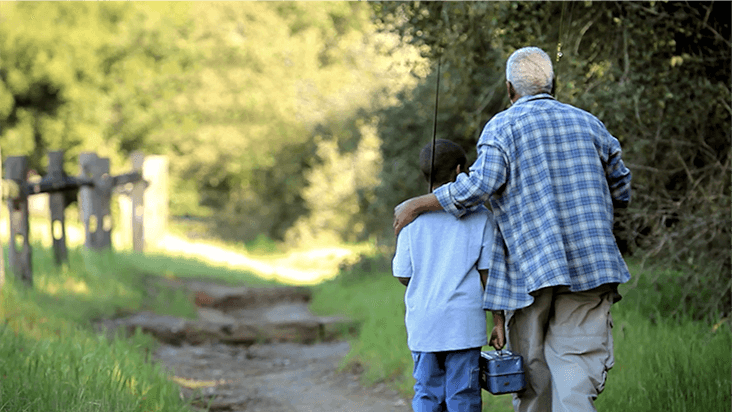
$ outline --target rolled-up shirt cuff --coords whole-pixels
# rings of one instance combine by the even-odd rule
[[[450,184],[445,184],[434,190],[433,193],[444,210],[449,213],[459,218],[463,216],[467,211],[466,209],[457,207],[455,202],[450,193]]]

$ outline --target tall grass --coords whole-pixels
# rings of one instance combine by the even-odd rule
[[[0,296],[0,411],[144,411],[179,412],[192,410],[181,398],[178,386],[170,380],[160,366],[151,362],[150,357],[157,343],[148,335],[136,334],[131,337],[108,339],[92,328],[92,320],[122,315],[139,310],[149,310],[164,314],[191,317],[195,315],[195,308],[189,296],[183,292],[159,287],[152,279],[159,276],[227,275],[225,270],[214,270],[204,265],[161,257],[148,257],[132,254],[96,253],[74,248],[69,251],[69,263],[58,268],[53,262],[52,252],[40,245],[34,245],[33,254],[34,288],[27,288],[8,271]],[[247,278],[239,271],[240,278]]]
[[[664,302],[668,301],[655,281],[673,273],[645,273],[639,266],[633,266],[630,271],[641,281],[620,287],[624,298],[613,308],[616,367],[610,371],[605,391],[597,400],[597,409],[608,412],[706,411],[724,411],[730,408],[732,333],[728,322],[724,320],[714,325],[698,322],[674,313]],[[413,383],[411,375],[412,362],[406,343],[404,320],[403,286],[393,279],[386,265],[382,265],[374,270],[365,271],[359,267],[343,273],[336,279],[316,287],[312,307],[315,312],[325,314],[343,313],[362,324],[359,330],[351,339],[352,348],[342,367],[358,365],[364,368],[365,383],[380,381],[389,382],[405,396],[411,396]],[[494,396],[484,393],[484,411],[512,411],[510,396]]]
[[[35,339],[2,324],[0,331],[0,411],[178,411],[190,410],[180,398],[178,388],[165,378],[159,366],[150,363],[146,356],[152,346],[148,336],[136,335],[132,339],[109,341],[105,338],[93,336],[87,332],[76,328],[67,329],[64,334],[49,338]]]
[[[688,319],[656,319],[642,313],[631,305],[624,305],[622,300],[614,310],[614,336],[616,363],[609,375],[605,393],[598,398],[597,405],[600,411],[658,411],[681,412],[706,411],[726,411],[730,409],[731,363],[732,334],[728,326],[716,327]]]

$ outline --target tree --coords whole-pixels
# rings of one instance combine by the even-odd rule
[[[245,242],[262,233],[281,240],[296,221],[306,225],[310,215],[324,212],[314,197],[302,195],[309,187],[329,184],[317,169],[358,149],[362,128],[371,126],[360,117],[376,107],[394,103],[392,87],[403,83],[401,67],[390,67],[394,58],[380,56],[380,50],[392,47],[388,35],[374,33],[370,7],[356,3],[324,3],[315,8],[305,3],[208,3],[194,6],[195,23],[189,37],[204,52],[197,71],[185,89],[171,100],[167,107],[175,114],[172,123],[150,135],[150,139],[171,146],[173,174],[181,176],[175,189],[183,201],[172,206],[180,212],[195,214],[203,205],[217,218],[219,233]],[[350,214],[336,219],[340,224],[326,228],[334,233],[351,236],[342,225],[360,214]],[[372,190],[351,182],[351,187],[337,187],[343,195]],[[338,148],[336,153],[324,149],[335,144]],[[327,151],[329,159],[321,158]]]
[[[124,167],[127,155],[133,150],[146,147],[148,133],[162,123],[167,112],[155,101],[170,94],[193,61],[191,50],[179,47],[178,31],[187,24],[186,19],[173,19],[169,16],[181,16],[186,4],[165,3],[145,6],[129,3],[5,3],[0,6],[0,17],[15,24],[0,24],[0,54],[4,57],[0,63],[0,121],[5,125],[0,136],[0,144],[7,148],[5,155],[28,155],[31,169],[45,172],[45,156],[48,151],[62,149],[67,152],[67,162],[77,166],[75,160],[81,151],[97,151],[101,156],[110,158],[113,170]]]
[[[126,166],[127,157],[133,150],[169,155],[171,168],[171,211],[175,214],[214,216],[222,235],[244,241],[263,233],[281,240],[290,226],[319,206],[301,196],[305,186],[326,184],[307,171],[328,162],[319,158],[317,145],[338,144],[338,157],[358,148],[360,110],[394,102],[390,88],[399,81],[389,65],[393,59],[381,57],[380,50],[389,47],[385,36],[373,33],[370,6],[356,3],[325,3],[316,7],[298,3],[5,3],[0,6],[0,17],[17,24],[0,24],[0,121],[4,126],[0,139],[6,155],[29,155],[31,168],[45,174],[45,156],[48,150],[65,149],[69,173],[78,168],[76,160],[80,151],[95,151],[111,160],[113,173]],[[339,191],[356,193],[356,186]]]

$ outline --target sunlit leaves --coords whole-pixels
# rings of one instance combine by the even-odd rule
[[[141,94],[153,96],[157,93],[156,87],[149,82],[146,86],[140,79],[150,79],[156,70],[148,70],[150,53],[146,55],[144,38],[132,23],[144,23],[131,4],[73,3],[5,3],[0,8],[1,17],[16,24],[0,24],[0,54],[4,57],[0,63],[0,76],[6,89],[13,95],[12,101],[0,93],[0,111],[6,119],[0,143],[8,143],[22,135],[26,139],[23,145],[9,144],[15,152],[4,152],[11,155],[30,155],[31,168],[43,170],[46,166],[41,163],[46,151],[64,149],[72,156],[83,150],[99,151],[101,155],[111,157],[113,169],[123,166],[125,150],[130,148],[129,140],[136,140],[140,143],[141,135],[151,128],[157,116],[140,114],[150,112],[150,102],[139,98]],[[128,119],[134,119],[138,122],[126,130]],[[132,49],[147,57],[141,60],[136,58]],[[29,122],[24,116],[29,112],[35,119]]]

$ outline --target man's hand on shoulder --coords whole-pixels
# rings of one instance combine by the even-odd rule
[[[393,224],[395,236],[398,236],[399,232],[407,225],[413,221],[418,215],[414,209],[413,203],[416,198],[411,198],[401,203],[395,207],[394,212],[394,219]]]
[[[405,201],[396,206],[394,210],[394,219],[393,224],[395,236],[397,236],[401,230],[415,219],[423,212],[442,210],[442,207],[434,194],[428,194],[412,198]]]

